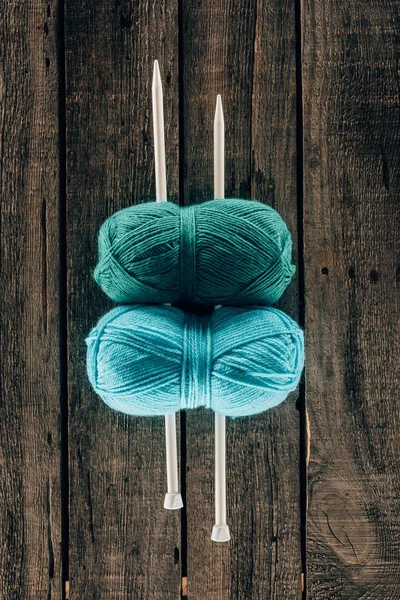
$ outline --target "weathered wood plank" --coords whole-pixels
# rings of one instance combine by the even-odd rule
[[[400,1],[380,2],[353,0],[343,3],[319,1],[302,3],[303,52],[305,231],[307,358],[306,390],[311,432],[311,459],[309,467],[308,550],[308,597],[314,600],[398,598],[400,586],[399,490],[400,486],[400,413],[398,399],[399,313],[397,249],[399,225],[400,163],[400,87],[398,74],[400,55]]]
[[[171,199],[178,199],[178,116],[177,11],[176,2],[80,2],[67,0],[66,5],[67,106],[67,218],[68,278],[68,336],[70,402],[70,599],[175,599],[180,597],[181,572],[180,557],[180,514],[162,509],[166,482],[163,419],[136,419],[117,414],[103,404],[90,389],[85,370],[85,337],[101,315],[111,306],[93,280],[92,273],[96,260],[98,230],[106,217],[120,208],[155,197],[151,94],[153,60],[158,57],[163,75],[167,152],[168,184]]]
[[[293,2],[272,2],[246,3],[191,2],[183,14],[183,51],[184,202],[188,204],[213,198],[213,120],[217,92],[222,94],[225,116],[226,138],[226,195],[257,199],[270,203],[280,211],[293,233],[295,252],[297,243],[295,44],[295,19]],[[205,410],[187,413],[187,557],[188,595],[190,599],[214,599],[299,598],[301,594],[301,577],[299,491],[299,418],[293,398],[269,413],[257,417],[227,421],[228,513],[232,539],[229,544],[214,544],[210,539],[214,516],[214,426],[212,413]],[[297,281],[293,281],[280,306],[296,318],[298,312]]]
[[[0,529],[2,537],[0,555],[0,597],[9,600],[24,598],[37,600],[62,599],[61,572],[60,426],[59,326],[59,192],[57,21],[57,3],[51,0],[44,2],[37,0],[27,3],[1,0],[0,5],[0,183],[0,255],[1,275],[0,298],[0,351],[1,413],[0,426]]]

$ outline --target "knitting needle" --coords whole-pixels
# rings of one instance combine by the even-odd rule
[[[230,540],[230,535],[228,526],[226,522],[226,420],[225,415],[215,412],[215,524],[212,531],[211,539],[216,542],[225,542]],[[217,98],[214,122],[214,198],[224,198],[225,194],[225,166],[224,162],[225,158],[224,139],[225,135],[224,120],[221,97],[219,94]]]
[[[154,136],[155,158],[156,198],[157,202],[167,201],[166,170],[164,128],[163,99],[162,85],[158,61],[154,60],[154,66],[152,88],[153,122]],[[167,492],[165,496],[164,508],[172,510],[182,508],[183,504],[182,498],[179,491],[177,455],[176,430],[176,418],[175,413],[165,414],[165,429],[166,451],[167,473]]]

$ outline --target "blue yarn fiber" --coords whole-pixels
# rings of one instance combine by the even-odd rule
[[[303,332],[296,323],[281,311],[270,307],[225,307],[215,310],[211,316],[198,316],[185,313],[176,307],[132,305],[118,307],[104,316],[87,338],[87,370],[93,388],[110,407],[126,414],[142,416],[162,415],[184,409],[205,406],[228,416],[236,417],[260,413],[281,403],[298,384],[304,364]]]
[[[136,205],[119,211],[106,220],[100,231],[98,243],[99,251],[99,260],[94,273],[95,279],[110,298],[119,303],[174,303],[184,300],[194,303],[209,305],[271,305],[278,300],[289,283],[296,268],[291,264],[292,242],[290,234],[283,220],[275,210],[261,202],[238,199],[219,199],[192,206],[182,207],[170,202],[153,202]]]

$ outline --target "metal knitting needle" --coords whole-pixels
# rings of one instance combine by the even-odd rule
[[[152,88],[153,122],[155,155],[156,200],[158,202],[167,201],[166,171],[165,150],[164,125],[163,100],[163,95],[161,79],[158,61],[154,60],[154,66]],[[167,491],[164,503],[164,508],[172,510],[182,508],[183,504],[182,498],[179,491],[176,436],[176,418],[175,413],[165,414],[166,464],[167,462]]]
[[[226,542],[230,540],[230,535],[228,526],[226,522],[226,420],[225,416],[219,413],[215,412],[215,524],[212,531],[211,539],[216,542]],[[225,135],[224,120],[221,97],[219,94],[217,98],[214,125],[214,198],[219,199],[225,197],[225,158],[224,139]]]

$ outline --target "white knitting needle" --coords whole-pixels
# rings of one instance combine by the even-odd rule
[[[211,539],[216,542],[226,542],[230,540],[230,535],[228,526],[226,522],[226,420],[225,416],[219,413],[215,412],[215,524],[212,531]],[[221,97],[219,94],[217,98],[214,125],[214,198],[224,198],[225,194],[225,172],[224,149],[224,139],[225,135],[224,120]]]
[[[156,198],[157,202],[167,201],[166,172],[163,105],[163,95],[161,79],[158,61],[155,59],[152,86],[153,121],[155,156]],[[176,430],[176,418],[175,413],[165,414],[166,463],[167,461],[167,492],[164,503],[164,508],[173,510],[182,508],[183,504],[182,498],[179,491],[177,455]]]

